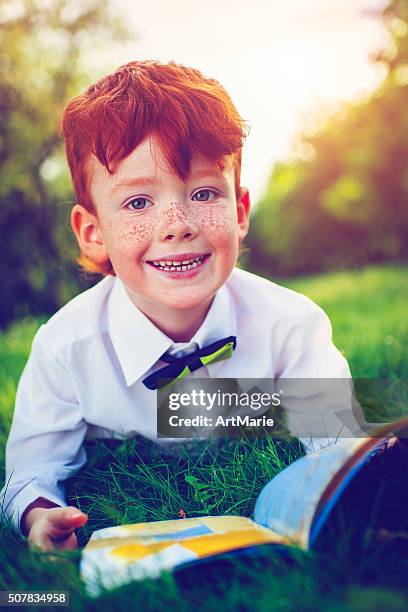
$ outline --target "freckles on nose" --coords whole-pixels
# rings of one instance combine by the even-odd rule
[[[172,223],[181,221],[184,222],[193,216],[190,210],[185,206],[183,206],[176,202],[172,202],[167,208],[163,216],[166,220],[167,223]]]

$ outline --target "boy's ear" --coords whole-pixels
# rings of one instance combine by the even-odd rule
[[[249,192],[247,188],[241,186],[240,190],[240,194],[237,200],[237,214],[239,229],[239,239],[241,243],[248,233],[249,225],[249,215],[251,206]]]
[[[100,230],[100,226],[97,217],[80,204],[76,204],[71,211],[71,227],[76,236],[81,253],[94,263],[103,263],[109,260],[109,256]]]

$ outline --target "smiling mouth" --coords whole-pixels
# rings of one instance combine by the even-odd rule
[[[184,272],[196,269],[202,265],[204,261],[210,257],[210,253],[205,255],[179,261],[164,260],[160,261],[148,261],[147,263],[153,267],[161,271],[168,272]]]

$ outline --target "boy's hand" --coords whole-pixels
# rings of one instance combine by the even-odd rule
[[[29,545],[37,547],[44,551],[58,550],[70,550],[78,547],[78,542],[74,530],[84,525],[88,519],[87,515],[76,508],[71,506],[71,507],[34,508],[28,512],[26,521],[29,525],[28,536]]]

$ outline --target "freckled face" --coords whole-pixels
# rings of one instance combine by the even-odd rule
[[[115,168],[112,175],[93,157],[89,166],[91,181],[90,191],[96,209],[100,233],[116,274],[124,284],[133,302],[146,314],[159,312],[165,313],[167,309],[194,310],[210,303],[215,293],[225,282],[237,261],[239,245],[247,230],[247,213],[236,199],[233,167],[220,174],[218,168],[199,156],[193,160],[190,177],[184,182],[169,170],[159,148],[149,137]]]

